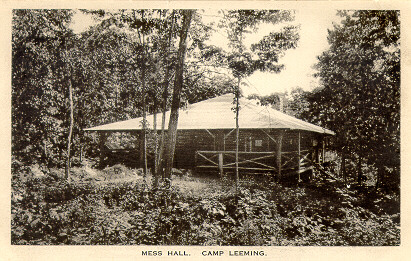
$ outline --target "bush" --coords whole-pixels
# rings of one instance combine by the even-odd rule
[[[241,187],[239,195],[210,192],[206,195],[200,196],[189,193],[183,193],[174,187],[170,189],[153,189],[138,181],[131,182],[101,183],[92,182],[84,183],[77,182],[69,183],[54,176],[35,178],[25,175],[28,169],[16,164],[14,170],[22,173],[13,173],[12,186],[12,244],[122,244],[169,245],[399,245],[399,198],[394,196],[382,196],[375,192],[353,191],[335,184],[319,183],[306,185],[302,187],[273,184],[268,188],[253,184],[248,187]]]

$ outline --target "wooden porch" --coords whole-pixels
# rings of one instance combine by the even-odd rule
[[[279,154],[276,152],[248,152],[242,151],[238,152],[238,167],[241,172],[249,174],[268,174],[273,175],[280,179],[284,177],[297,174],[299,180],[301,179],[300,174],[304,172],[312,169],[312,158],[314,154],[314,150],[301,150],[299,151],[282,152]],[[207,170],[217,170],[221,178],[225,173],[234,172],[236,167],[236,162],[235,151],[196,151],[195,157],[196,171]]]
[[[243,128],[240,132],[239,147],[242,148],[238,153],[238,168],[240,172],[250,174],[268,174],[280,179],[292,176],[297,177],[300,182],[301,174],[313,169],[314,163],[323,163],[325,160],[325,138],[320,135],[315,136],[311,133],[302,131],[261,129],[257,130],[245,130]],[[206,130],[208,134],[212,137],[214,145],[214,149],[208,150],[200,149],[195,151],[195,167],[196,171],[201,172],[207,170],[219,173],[220,177],[223,177],[225,173],[231,173],[235,172],[236,166],[236,153],[233,149],[236,141],[232,135],[233,131],[225,132],[213,132]]]

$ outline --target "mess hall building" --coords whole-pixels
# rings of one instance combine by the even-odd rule
[[[269,173],[281,177],[298,174],[311,170],[314,164],[320,164],[326,161],[325,153],[329,137],[335,132],[301,120],[266,106],[262,106],[255,100],[240,98],[239,125],[239,156],[238,163],[240,172],[253,173]],[[179,111],[176,149],[174,159],[174,168],[191,169],[198,171],[210,171],[221,175],[235,171],[236,126],[233,100],[234,94],[227,94],[193,104]],[[141,142],[137,142],[133,149],[126,149],[106,142],[107,136],[113,133],[126,132],[134,134],[141,137],[142,129],[142,117],[93,127],[84,130],[99,132],[101,139],[100,143],[104,157],[126,157],[127,152],[135,160],[135,164],[142,166],[141,147]],[[161,126],[161,117],[159,113],[156,118],[153,114],[147,116],[147,128],[152,130],[156,119],[156,127]],[[168,126],[169,110],[166,114],[166,126]]]

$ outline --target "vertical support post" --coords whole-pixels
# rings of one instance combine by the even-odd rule
[[[299,130],[298,135],[298,182],[301,182],[301,134]]]
[[[103,167],[104,155],[105,157],[104,149],[104,145],[106,141],[107,135],[107,133],[105,132],[101,132],[99,139],[100,158],[99,161],[100,167]]]
[[[136,155],[135,155],[132,156],[134,164],[135,162],[135,167],[140,167],[140,155],[139,153],[141,148],[140,147],[140,140],[139,135],[137,131],[133,131],[129,133],[131,133],[134,138],[135,136],[134,146]]]
[[[219,135],[217,134],[215,135],[212,133],[207,129],[205,129],[208,134],[212,137],[214,142],[213,141],[214,146],[213,148],[215,152],[217,150],[216,146],[217,148],[217,142],[216,135]]]
[[[323,136],[322,143],[322,156],[321,154],[322,162],[320,163],[324,164],[325,162],[325,139]]]
[[[195,162],[193,171],[195,175],[196,174],[198,173],[197,169],[198,161],[198,153],[197,149],[194,153],[194,160]]]
[[[225,151],[226,143],[226,135],[227,134],[223,133],[223,151]]]
[[[220,178],[222,178],[224,173],[223,166],[223,154],[221,151],[218,155],[218,164],[219,168]]]
[[[144,170],[145,164],[145,136],[144,132],[140,132],[138,136],[139,144],[139,151],[140,153],[139,158],[140,156],[139,163],[139,168],[143,168],[143,171],[146,171]]]
[[[316,160],[319,165],[321,162],[320,146],[320,142],[322,141],[318,141],[318,143],[315,149]]]
[[[251,153],[252,151],[252,138],[250,135],[249,140],[249,147],[250,145],[249,150]]]
[[[216,150],[219,151],[224,151],[225,137],[224,131],[220,131],[222,130],[218,131],[217,132],[215,136],[216,144]]]
[[[282,162],[282,145],[283,135],[283,131],[281,130],[277,140],[277,159],[278,175],[278,179],[281,180]]]
[[[232,133],[237,129],[233,129],[226,134],[223,132],[224,147],[224,149],[222,150],[226,151],[226,140],[229,136],[230,134],[231,136],[231,132]]]

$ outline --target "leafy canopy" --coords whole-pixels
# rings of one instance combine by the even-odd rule
[[[382,170],[399,176],[400,124],[400,11],[379,11],[368,10],[364,11],[347,11],[339,12],[343,19],[340,25],[335,25],[333,30],[329,31],[328,40],[331,48],[318,57],[319,61],[316,66],[321,82],[321,87],[308,97],[310,110],[305,117],[337,132],[337,143],[338,147],[366,157],[371,163],[375,163]]]

